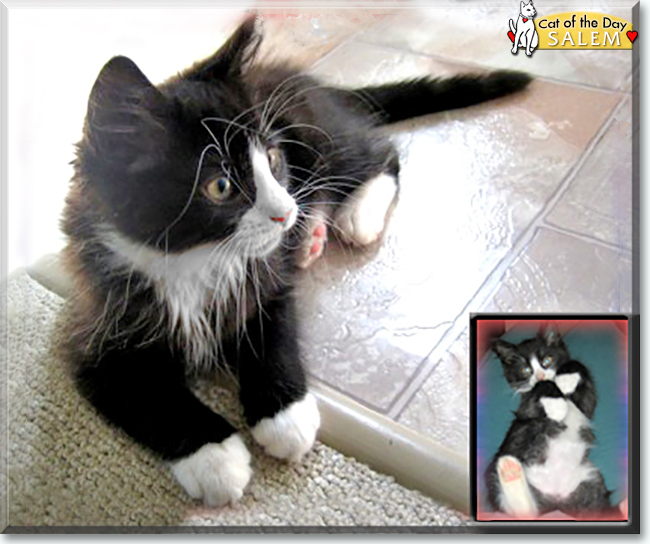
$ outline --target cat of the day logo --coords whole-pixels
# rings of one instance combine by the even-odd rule
[[[524,49],[527,56],[531,56],[535,49],[631,49],[638,36],[638,31],[633,30],[632,23],[621,18],[603,13],[577,11],[547,15],[536,19],[537,13],[532,0],[520,2],[520,12],[517,20],[509,19],[510,30],[506,33],[512,43],[511,53],[516,55],[520,49]]]

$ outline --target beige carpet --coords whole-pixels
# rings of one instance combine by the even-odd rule
[[[66,334],[60,311],[65,301],[23,273],[18,273],[7,285],[6,333],[2,337],[1,353],[6,354],[8,408],[7,479],[0,482],[8,494],[8,526],[13,527],[60,526],[155,526],[160,527],[281,526],[292,527],[373,526],[420,527],[465,525],[462,515],[402,486],[322,444],[318,444],[299,466],[291,466],[267,456],[249,439],[255,474],[242,501],[235,506],[208,510],[187,497],[162,464],[151,455],[132,444],[126,436],[105,424],[75,391],[67,374],[65,363],[55,349],[56,334]],[[226,389],[206,385],[198,393],[203,400],[241,428],[241,415],[233,394]]]

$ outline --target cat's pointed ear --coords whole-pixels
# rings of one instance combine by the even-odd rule
[[[241,75],[254,59],[257,53],[262,40],[262,19],[255,16],[250,16],[245,19],[221,48],[209,58],[196,64],[183,74],[185,78],[205,81],[220,80]]]
[[[506,341],[499,339],[497,339],[492,342],[492,348],[495,353],[502,363],[508,365],[512,363],[513,357],[516,353],[516,346]]]
[[[521,1],[520,4],[520,10],[524,10],[522,9],[526,6],[525,2]]]
[[[159,118],[165,104],[163,96],[144,75],[132,60],[122,56],[118,56],[111,59],[102,69],[92,89],[89,99],[85,130],[88,143],[107,160],[119,160],[127,165],[134,160],[136,156],[144,151],[144,147],[161,129]]]
[[[543,335],[545,341],[548,346],[558,346],[562,341],[558,328],[555,324],[550,323],[547,327]]]

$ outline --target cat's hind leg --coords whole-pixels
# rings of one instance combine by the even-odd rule
[[[513,456],[506,455],[499,458],[497,462],[497,471],[499,482],[501,489],[501,506],[507,513],[522,518],[535,517],[538,512],[535,502],[525,477],[524,471],[520,462]]]
[[[359,187],[345,200],[337,211],[334,218],[334,228],[343,240],[354,245],[362,246],[370,244],[378,240],[384,231],[388,214],[397,195],[398,189],[398,182],[394,175],[387,173],[382,173],[369,180]]]

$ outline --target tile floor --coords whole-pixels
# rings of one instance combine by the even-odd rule
[[[470,311],[627,312],[632,311],[631,198],[632,158],[631,51],[540,51],[530,59],[511,55],[501,35],[512,10],[502,8],[458,9],[404,10],[371,20],[366,17],[356,30],[346,23],[344,32],[333,32],[336,42],[330,50],[322,49],[311,70],[329,82],[350,87],[427,74],[442,75],[504,67],[529,71],[538,77],[527,93],[460,111],[433,115],[391,128],[402,157],[402,193],[381,247],[361,253],[331,244],[324,257],[308,271],[301,285],[304,348],[312,377],[459,453],[467,454],[469,433],[468,322]],[[631,10],[594,6],[593,10],[615,14],[631,20]],[[463,31],[468,17],[480,22],[474,32]],[[285,34],[291,22],[282,22]],[[335,17],[327,20],[335,28]]]

